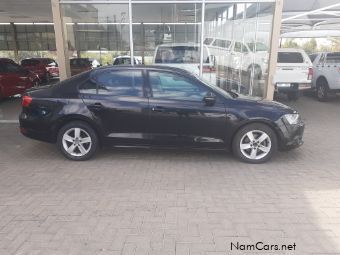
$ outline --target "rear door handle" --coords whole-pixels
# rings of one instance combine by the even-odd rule
[[[88,106],[89,109],[91,110],[98,111],[103,109],[103,105],[100,103],[99,102],[89,105]]]
[[[164,107],[156,106],[154,107],[152,107],[152,111],[155,112],[164,112],[166,109]]]

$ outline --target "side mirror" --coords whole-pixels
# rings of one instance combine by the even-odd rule
[[[208,92],[206,96],[203,98],[203,102],[204,101],[206,106],[212,106],[214,105],[216,101],[216,97],[212,92]]]

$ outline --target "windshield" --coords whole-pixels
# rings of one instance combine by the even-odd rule
[[[255,52],[255,48],[256,48],[256,52],[263,51],[268,51],[268,47],[264,44],[259,42],[255,43],[248,43],[248,46],[252,52]]]
[[[163,46],[158,48],[157,53],[155,59],[155,63],[179,63],[183,64],[190,63],[197,63],[197,65],[200,61],[200,48],[197,46]],[[204,57],[206,58],[207,55],[206,48],[204,48]]]
[[[206,78],[200,77],[197,74],[193,73],[191,74],[201,81],[210,88],[219,94],[225,97],[229,98],[233,98],[238,97],[234,95],[234,92],[228,92],[213,84],[208,80]]]

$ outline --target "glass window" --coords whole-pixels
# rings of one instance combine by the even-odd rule
[[[94,80],[93,82],[93,80],[89,78],[90,79],[88,79],[80,86],[79,91],[80,93],[87,94],[97,94],[97,86],[95,82]]]
[[[340,53],[328,53],[327,56],[326,62],[329,63],[340,63]]]
[[[304,61],[304,59],[301,53],[297,52],[279,52],[278,55],[278,63],[303,63]]]
[[[143,97],[143,88],[144,80],[142,74],[140,70],[127,70],[125,71],[112,71],[102,72],[98,75],[96,79],[98,86],[98,94],[118,96],[136,96]]]
[[[40,63],[39,60],[33,59],[25,59],[21,61],[21,65],[26,66],[31,66],[38,65]]]
[[[177,67],[190,69],[199,72],[198,65],[195,65],[200,62],[200,56],[199,52],[201,25],[202,5],[198,3],[155,3],[151,4],[141,3],[132,3],[133,23],[134,56],[142,60],[141,62],[145,64],[152,64],[156,63],[169,64],[176,64]]]
[[[204,97],[207,93],[208,89],[201,85],[189,79],[182,76],[175,75],[171,73],[164,72],[160,72],[151,71],[149,74],[149,79],[150,85],[152,89],[154,98],[164,99],[179,100],[202,101]]]
[[[229,48],[231,44],[231,42],[227,40],[216,39],[214,43],[213,42],[213,46],[224,48]]]
[[[19,66],[19,65],[11,63],[6,63],[6,71],[10,73],[16,73],[20,71],[21,70],[23,69]]]
[[[236,42],[234,47],[234,51],[237,52],[248,52],[247,48],[246,47],[243,43],[239,42]]]

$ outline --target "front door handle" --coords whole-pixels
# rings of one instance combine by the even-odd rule
[[[98,111],[103,109],[103,105],[100,103],[99,102],[89,105],[88,106],[89,109],[93,111]]]
[[[152,107],[152,111],[155,112],[165,112],[165,108],[160,106],[154,106],[156,107]]]

